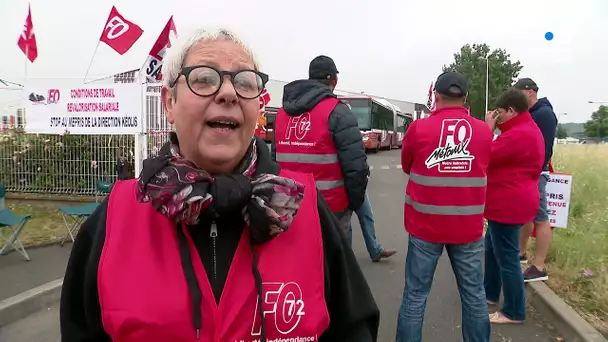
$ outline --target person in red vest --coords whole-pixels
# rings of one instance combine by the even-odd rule
[[[333,60],[326,56],[318,56],[309,63],[309,80],[297,80],[284,86],[283,106],[277,114],[274,126],[274,140],[271,148],[278,164],[287,169],[313,174],[317,187],[327,202],[332,212],[338,217],[343,234],[348,235],[353,210],[360,208],[364,201],[369,172],[362,136],[355,116],[345,104],[338,100],[333,91],[337,85],[338,71]]]
[[[491,144],[492,153],[488,170],[488,182],[485,217],[488,221],[488,227],[485,237],[485,292],[488,304],[497,306],[502,288],[504,300],[502,308],[490,315],[490,321],[497,324],[512,323],[520,323],[526,320],[524,278],[519,261],[520,243],[520,232],[524,224],[533,220],[537,213],[540,202],[538,184],[544,160],[544,143],[542,134],[529,113],[526,96],[517,88],[509,88],[496,99],[496,112],[491,112],[486,115],[486,122],[493,131],[497,125],[501,132]]]
[[[63,283],[60,319],[62,342],[98,342],[281,341],[340,341],[377,342],[379,311],[365,279],[351,250],[339,230],[338,222],[317,190],[312,175],[282,169],[273,161],[263,141],[254,136],[259,107],[258,98],[269,77],[260,71],[251,53],[236,36],[225,30],[214,32],[200,31],[181,45],[173,46],[162,66],[163,84],[161,95],[167,119],[176,130],[156,157],[145,160],[138,179],[116,182],[109,197],[83,224],[73,247]]]
[[[465,342],[490,341],[490,326],[483,283],[484,221],[483,217],[486,192],[486,172],[490,157],[490,151],[493,134],[486,123],[471,116],[464,106],[469,84],[464,76],[455,72],[445,72],[439,76],[435,83],[436,110],[427,118],[413,121],[404,137],[401,160],[402,169],[409,176],[404,207],[404,223],[409,236],[406,261],[405,287],[398,319],[397,342],[418,342],[422,340],[423,320],[427,298],[430,291],[438,260],[446,248],[456,277],[462,305],[462,334]]]

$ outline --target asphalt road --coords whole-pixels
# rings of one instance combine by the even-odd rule
[[[380,332],[378,341],[390,342],[395,340],[396,320],[401,301],[404,282],[404,271],[407,242],[407,234],[403,228],[403,201],[406,178],[400,169],[399,150],[369,154],[369,163],[372,169],[369,187],[369,194],[375,214],[377,239],[386,247],[395,249],[399,252],[390,259],[377,263],[372,263],[365,249],[357,219],[353,219],[353,248],[381,310]],[[432,290],[428,300],[425,318],[423,341],[454,342],[461,341],[460,300],[449,261],[445,253],[437,268]],[[0,269],[2,275],[2,286],[0,286],[0,300],[14,294],[27,289],[27,284],[39,285],[62,276],[70,246],[62,247],[54,246],[46,248],[33,250],[31,254],[33,260],[27,263],[20,261],[14,253],[0,258]],[[59,335],[57,324],[59,309],[55,306],[11,325],[0,329],[0,342],[37,342],[58,341]],[[557,333],[529,307],[527,321],[524,325],[493,326],[492,342],[537,342],[556,341]],[[15,277],[8,277],[12,272]]]

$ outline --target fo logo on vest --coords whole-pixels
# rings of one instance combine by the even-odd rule
[[[288,283],[263,283],[263,312],[266,320],[274,318],[275,326],[278,332],[282,334],[289,334],[297,327],[301,319],[305,314],[304,309],[305,306],[300,286],[293,281]],[[259,305],[257,303],[255,313],[251,334],[258,337],[261,333],[261,324],[262,324]]]
[[[425,164],[429,169],[438,165],[438,172],[471,172],[472,162],[474,158],[467,149],[472,137],[472,128],[469,122],[464,119],[445,119],[442,123],[442,128],[438,146],[426,160]]]
[[[285,140],[288,141],[291,139],[292,132],[297,140],[303,140],[310,129],[311,123],[311,116],[309,112],[303,114],[295,117],[291,117],[289,121],[287,129],[285,133]]]

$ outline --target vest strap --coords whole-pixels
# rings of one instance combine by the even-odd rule
[[[409,195],[406,194],[405,199],[405,203],[410,205],[418,212],[425,214],[439,215],[456,216],[461,216],[480,215],[484,213],[485,205],[459,206],[447,206],[433,205],[423,204],[415,201],[411,199]]]
[[[416,184],[424,186],[435,187],[483,187],[487,186],[487,177],[444,177],[424,176],[410,171],[410,176],[409,180]]]
[[[293,162],[313,164],[331,164],[339,162],[337,154],[312,154],[290,153],[276,153],[276,158],[277,162]]]

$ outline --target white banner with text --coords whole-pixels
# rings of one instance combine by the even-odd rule
[[[97,134],[135,134],[143,131],[142,112],[142,87],[137,84],[68,84],[64,81],[59,80],[55,83],[45,80],[44,84],[30,84],[25,89],[25,132],[30,133],[63,134],[63,133],[92,135]]]
[[[571,201],[572,181],[573,177],[569,174],[555,173],[550,174],[550,179],[546,186],[547,207],[551,226],[558,228],[567,228],[568,225],[569,209]]]

